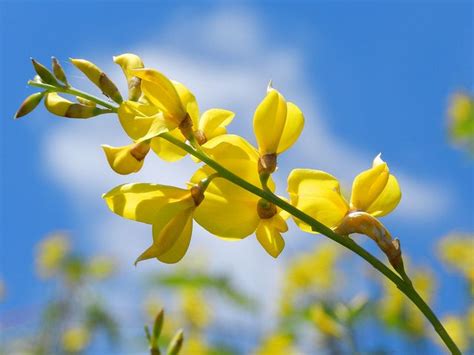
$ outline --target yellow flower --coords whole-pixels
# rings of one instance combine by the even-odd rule
[[[175,263],[182,259],[188,248],[191,239],[193,214],[196,208],[202,200],[202,194],[197,186],[187,190],[171,186],[141,183],[121,185],[102,195],[111,211],[125,218],[152,225],[153,239],[153,244],[137,258],[136,262],[152,258],[156,258],[165,263]]]
[[[399,327],[404,331],[412,336],[422,336],[426,330],[426,322],[422,314],[417,310],[416,306],[411,303],[391,281],[383,280],[384,293],[379,304],[379,314],[382,320],[390,327]],[[424,270],[415,270],[412,274],[412,281],[415,287],[425,301],[429,303],[434,292],[435,285],[435,281],[432,274]]]
[[[83,119],[93,117],[102,114],[111,112],[110,111],[102,109],[92,106],[72,102],[60,96],[56,92],[51,92],[47,94],[46,93],[44,102],[46,109],[50,112],[58,116],[72,118],[76,118]]]
[[[321,304],[316,304],[311,307],[310,312],[310,316],[317,329],[323,334],[327,336],[338,338],[342,337],[343,333],[343,329],[341,325],[330,315],[327,312]]]
[[[304,117],[301,111],[295,104],[286,101],[284,97],[276,90],[269,85],[266,96],[259,105],[254,113],[253,125],[261,157],[268,154],[278,154],[283,152],[293,145],[299,136],[304,126]]]
[[[286,215],[282,211],[272,204],[260,199],[259,197],[224,179],[216,178],[210,183],[205,192],[205,197],[200,208],[196,210],[195,219],[199,224],[211,233],[222,238],[235,240],[244,238],[255,232],[258,240],[268,253],[274,257],[278,256],[284,248],[284,240],[280,234],[289,230],[285,221]],[[259,178],[255,167],[259,157],[256,149],[241,137],[234,135],[227,135],[217,137],[208,142],[204,150],[227,169],[237,174],[245,180],[255,185],[259,184]],[[215,172],[210,167],[204,166],[196,172],[190,181],[195,183],[211,176]],[[270,180],[270,189],[275,189],[273,184]]]
[[[128,85],[128,99],[132,101],[138,101],[141,95],[141,79],[133,75],[130,71],[134,69],[143,68],[144,65],[140,57],[134,54],[126,53],[121,55],[113,57],[114,62],[119,65],[122,69],[126,77]]]
[[[112,274],[114,270],[114,264],[111,260],[106,257],[95,256],[88,262],[87,268],[88,274],[94,277],[99,280],[108,278]]]
[[[210,322],[212,317],[211,314],[211,310],[205,300],[203,293],[197,289],[193,288],[186,288],[181,291],[181,307],[185,320],[189,322],[193,327],[200,329],[206,327]]]
[[[300,354],[295,348],[293,344],[293,340],[291,336],[281,333],[272,334],[265,339],[259,347],[259,348],[254,351],[253,355],[296,355]]]
[[[90,341],[90,333],[85,327],[81,326],[77,326],[66,329],[62,336],[62,346],[65,351],[75,353],[83,351],[88,345]]]
[[[37,270],[40,276],[45,277],[49,277],[58,271],[64,259],[70,251],[70,246],[69,239],[63,234],[58,233],[47,237],[42,241],[40,243],[37,250],[36,259]]]
[[[378,155],[374,160],[372,168],[361,173],[354,179],[351,198],[349,205],[341,194],[339,183],[335,177],[323,171],[304,169],[294,169],[288,177],[288,190],[292,204],[330,228],[337,228],[349,212],[364,212],[374,217],[381,217],[391,212],[398,204],[401,198],[401,192],[396,178],[390,174],[388,166]],[[312,232],[311,227],[296,219],[294,220],[303,231]]]
[[[188,338],[187,336],[183,345],[182,354],[202,355],[206,355],[215,353],[211,349],[206,343],[203,339],[205,334],[191,334]]]
[[[198,104],[194,95],[187,87],[180,83],[166,79],[173,87],[179,99],[180,111],[184,111],[187,120],[179,122],[163,109],[163,105],[159,105],[158,101],[150,99],[148,95],[152,90],[144,90],[145,95],[143,102],[126,101],[119,108],[118,114],[122,126],[131,139],[141,141],[151,138],[151,148],[159,157],[166,161],[175,161],[185,157],[186,152],[158,136],[161,133],[168,131],[176,138],[183,142],[190,137],[185,137],[185,133],[189,135],[192,134],[200,145],[204,145],[213,138],[227,133],[225,128],[232,120],[234,116],[233,112],[221,109],[209,109],[200,116]],[[142,88],[146,85],[142,78]],[[156,92],[155,96],[160,97],[160,93]]]
[[[438,249],[439,254],[442,260],[455,269],[461,272],[471,285],[471,291],[474,295],[474,258],[472,257],[474,254],[474,236],[470,234],[457,233],[448,235],[439,242]]]
[[[109,164],[112,169],[119,174],[125,175],[137,172],[143,167],[144,160],[150,149],[150,145],[146,142],[142,142],[120,147],[113,147],[106,145],[101,145],[106,155]]]

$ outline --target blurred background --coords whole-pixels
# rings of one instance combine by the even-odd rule
[[[285,239],[286,248],[277,260],[269,256],[252,236],[236,243],[223,243],[196,225],[188,255],[176,266],[150,261],[133,266],[136,257],[150,244],[151,228],[110,214],[100,195],[118,184],[129,182],[151,182],[183,186],[196,168],[190,158],[169,165],[150,155],[140,174],[118,177],[107,164],[99,144],[124,145],[129,143],[115,116],[102,116],[85,122],[54,117],[41,107],[25,118],[14,122],[13,115],[24,98],[35,91],[25,83],[34,76],[30,56],[48,65],[52,54],[61,61],[73,85],[91,92],[98,92],[67,61],[68,57],[90,59],[110,75],[125,93],[127,84],[111,57],[128,51],[140,55],[146,64],[187,85],[196,95],[201,111],[217,106],[237,112],[230,130],[256,143],[251,128],[254,109],[265,94],[268,81],[305,112],[306,128],[295,146],[279,158],[278,192],[285,195],[287,174],[296,167],[323,169],[340,178],[347,191],[355,175],[368,168],[379,151],[399,181],[403,195],[400,206],[382,222],[402,243],[410,273],[438,315],[443,318],[467,354],[474,335],[473,283],[474,277],[474,172],[473,168],[474,12],[472,1],[365,2],[289,1],[264,2],[174,1],[146,2],[85,1],[81,3],[6,1],[0,2],[1,72],[0,336],[0,353],[13,354],[87,353],[143,354],[148,350],[142,326],[150,323],[160,307],[165,307],[164,345],[178,328],[184,328],[186,354],[376,354],[445,353],[428,326],[413,308],[362,261],[318,236],[301,233],[292,222]],[[367,249],[384,258],[366,237],[355,236]]]

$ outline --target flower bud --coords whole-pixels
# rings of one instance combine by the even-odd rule
[[[20,106],[14,117],[16,119],[26,115],[34,110],[40,102],[44,95],[44,92],[38,92],[27,97]]]
[[[127,79],[128,85],[128,99],[132,101],[138,101],[141,95],[141,79],[133,75],[129,70],[143,68],[144,65],[140,57],[134,54],[126,53],[118,56],[113,57],[114,62],[119,65],[122,69]]]
[[[150,147],[149,143],[145,142],[135,143],[130,145],[119,147],[114,147],[106,145],[101,145],[106,155],[110,167],[118,174],[125,175],[137,172],[142,168],[144,159],[149,151]]]
[[[178,355],[180,351],[183,344],[184,337],[183,336],[183,330],[181,329],[177,331],[177,332],[173,337],[168,347],[167,352],[168,355]]]
[[[74,103],[68,100],[63,98],[56,93],[48,93],[45,97],[45,106],[49,112],[59,116],[71,118],[88,118],[96,116],[102,114],[111,112],[108,110],[102,109],[95,107],[88,106],[77,103]]]
[[[68,86],[69,85],[64,71],[57,58],[53,57],[52,58],[52,67],[54,75],[56,78]]]
[[[114,101],[120,104],[123,100],[121,95],[118,89],[114,83],[110,79],[101,69],[91,62],[86,60],[80,59],[71,59],[70,60],[74,66],[75,66],[82,72],[107,96]]]
[[[44,66],[32,58],[31,59],[32,63],[36,72],[41,79],[42,82],[55,86],[60,86],[60,84],[51,72]]]

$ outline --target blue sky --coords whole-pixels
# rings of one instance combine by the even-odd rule
[[[253,109],[264,95],[268,80],[303,109],[308,123],[301,142],[280,160],[280,190],[284,192],[285,174],[297,166],[329,170],[348,184],[357,173],[369,166],[374,156],[381,152],[400,181],[404,196],[400,209],[384,220],[388,228],[397,236],[415,264],[429,265],[442,277],[436,307],[441,313],[459,310],[466,301],[460,279],[440,267],[434,257],[434,242],[452,230],[470,231],[474,229],[474,195],[472,162],[467,155],[448,144],[445,116],[449,94],[458,89],[473,90],[473,2],[436,1],[410,2],[281,2],[247,2],[237,5],[209,2],[182,2],[142,3],[84,2],[81,6],[58,2],[3,2],[0,6],[1,26],[1,166],[0,275],[8,285],[9,297],[1,307],[7,310],[38,303],[45,295],[45,289],[34,279],[33,246],[46,234],[57,229],[72,231],[76,243],[84,252],[107,251],[123,259],[123,267],[130,267],[139,250],[146,246],[148,230],[109,215],[100,198],[101,193],[121,182],[146,181],[173,182],[182,172],[186,177],[193,168],[189,162],[168,167],[154,159],[142,175],[120,178],[107,171],[98,143],[117,145],[126,142],[116,122],[106,117],[87,122],[74,122],[53,117],[41,107],[29,117],[15,122],[12,117],[21,101],[33,91],[25,84],[33,75],[29,56],[48,64],[51,54],[65,62],[68,57],[85,57],[97,63],[124,85],[120,73],[111,61],[113,55],[131,51],[141,55],[147,65],[158,68],[191,87],[204,109],[217,105],[236,111],[237,116],[231,129],[253,140],[250,129]],[[294,236],[287,236],[287,249],[278,261],[269,260],[254,240],[244,241],[234,249],[205,237],[203,246],[194,238],[191,248],[210,248],[217,267],[220,259],[230,270],[249,249],[275,283],[287,257],[313,241],[292,229]],[[83,88],[87,84],[70,65],[64,64],[73,81]],[[234,275],[244,286],[254,291],[257,281]],[[137,245],[128,244],[135,241],[123,231],[144,234]],[[157,265],[146,265],[143,269],[150,270]],[[129,255],[120,249],[132,249]]]

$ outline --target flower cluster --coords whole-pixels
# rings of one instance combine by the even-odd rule
[[[119,174],[132,174],[141,169],[148,154],[152,151],[165,161],[176,161],[191,153],[196,163],[201,164],[185,188],[145,183],[134,183],[117,186],[102,196],[111,211],[123,217],[151,225],[153,238],[152,245],[138,257],[137,261],[155,258],[166,263],[175,263],[182,259],[189,247],[194,220],[213,235],[226,240],[239,240],[255,234],[258,241],[271,256],[276,257],[282,252],[285,242],[282,236],[288,229],[288,203],[274,194],[275,186],[272,175],[277,169],[278,156],[291,147],[301,134],[305,118],[297,105],[289,101],[270,83],[264,96],[254,113],[253,125],[257,146],[253,145],[240,136],[228,133],[227,128],[235,116],[233,112],[219,108],[213,108],[201,113],[195,96],[184,84],[170,79],[158,70],[147,68],[137,55],[127,53],[114,57],[114,62],[121,67],[128,84],[128,97],[124,99],[116,86],[100,68],[85,59],[71,59],[72,64],[82,71],[110,100],[104,101],[71,87],[58,61],[54,58],[51,71],[33,59],[33,64],[38,76],[29,84],[46,89],[27,98],[16,114],[17,118],[31,112],[43,98],[46,108],[55,115],[72,118],[87,118],[108,113],[116,113],[129,142],[119,147],[103,146],[106,158],[111,168]],[[355,177],[349,204],[342,196],[337,178],[320,170],[294,169],[288,177],[289,202],[306,217],[320,222],[342,235],[357,233],[365,234],[375,240],[395,267],[401,262],[399,244],[376,218],[388,214],[397,206],[401,196],[399,185],[386,164],[378,154],[371,168]],[[302,231],[319,232],[299,217],[292,216]],[[63,98],[60,93],[77,96],[76,103]]]

